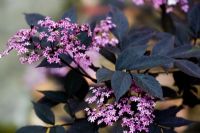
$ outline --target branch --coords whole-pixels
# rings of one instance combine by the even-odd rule
[[[97,83],[97,80],[93,78],[86,73],[84,69],[80,67],[80,65],[79,66],[78,63],[73,60],[73,58],[71,58],[75,63],[81,71],[78,70],[71,66],[70,64],[62,59],[62,58],[60,58],[62,62],[72,69],[75,70],[77,73],[81,74],[82,76],[89,78],[90,80],[93,81],[94,83]],[[82,72],[81,71],[82,71]]]

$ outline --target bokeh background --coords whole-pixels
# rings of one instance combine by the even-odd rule
[[[43,79],[41,74],[36,69],[32,69],[36,66],[31,66],[21,65],[18,60],[16,53],[11,53],[10,55],[0,60],[0,133],[14,133],[15,129],[28,123],[30,116],[30,112],[32,107],[31,103],[32,95],[32,91],[34,88],[35,83],[42,82]],[[54,17],[55,18],[59,17],[59,15],[62,15],[63,11],[69,7],[71,1],[63,0],[0,0],[0,52],[6,47],[6,43],[10,36],[12,36],[18,29],[27,27],[26,23],[24,19],[24,13],[39,13]]]
[[[43,124],[37,118],[34,114],[32,107],[31,100],[37,100],[41,95],[34,90],[38,89],[49,89],[54,88],[52,82],[47,79],[45,75],[45,70],[36,68],[34,67],[38,64],[30,65],[21,65],[19,62],[15,52],[12,52],[10,55],[0,60],[0,133],[14,133],[16,129],[25,125],[30,124]],[[11,36],[19,29],[28,27],[24,19],[24,13],[39,13],[57,19],[70,7],[75,6],[78,10],[79,21],[80,23],[88,20],[89,16],[106,12],[107,7],[103,6],[97,6],[100,2],[100,0],[0,0],[0,52],[6,47],[6,43],[10,36]],[[148,9],[141,12],[133,5],[128,4],[128,8],[124,8],[124,11],[131,25],[138,24],[147,24],[159,29],[159,14]],[[196,107],[193,109],[186,109],[177,115],[187,117],[193,120],[200,120],[200,107]],[[167,85],[173,85],[172,75],[160,75],[158,78],[161,83]],[[178,105],[182,103],[181,99],[177,99],[176,101],[169,101],[165,103],[161,103],[157,104],[162,108],[165,108],[172,105]],[[99,63],[112,69],[113,65],[102,58],[98,58],[101,63]],[[116,0],[101,0],[101,4],[103,2],[106,4],[110,2]],[[120,7],[124,6],[115,1],[115,4]],[[180,128],[179,131],[181,132],[186,128]],[[178,14],[181,16],[183,14]]]

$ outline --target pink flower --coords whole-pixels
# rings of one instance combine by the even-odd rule
[[[148,2],[152,3],[153,7],[157,9],[161,7],[160,6],[165,4],[167,8],[167,12],[169,12],[173,11],[173,7],[177,5],[179,5],[184,12],[187,12],[189,8],[189,5],[188,0],[132,0],[133,3],[137,5],[142,5],[146,3],[144,2]]]
[[[132,133],[144,131],[144,132],[148,132],[148,128],[151,123],[153,122],[154,116],[153,114],[155,103],[153,98],[145,93],[141,91],[141,89],[134,85],[134,82],[131,88],[131,89],[134,93],[143,94],[143,96],[139,97],[132,95],[122,98],[117,102],[107,102],[114,97],[114,93],[110,88],[104,87],[95,87],[91,88],[91,89],[93,96],[87,98],[86,101],[90,104],[96,104],[96,107],[92,109],[86,108],[85,110],[88,116],[88,121],[92,122],[92,123],[96,122],[99,125],[103,123],[109,126],[112,126],[114,122],[119,121],[117,120],[122,120],[121,126],[125,128],[124,133]]]
[[[36,26],[30,29],[22,29],[17,32],[14,36],[9,39],[8,44],[8,48],[4,52],[0,53],[0,58],[8,54],[12,50],[16,50],[20,58],[20,63],[27,63],[31,64],[41,59],[42,58],[46,58],[49,63],[61,63],[59,55],[64,54],[70,55],[76,65],[83,68],[83,69],[87,69],[92,63],[89,57],[86,52],[92,49],[98,50],[103,47],[105,47],[109,45],[114,46],[118,43],[118,40],[110,36],[110,30],[115,27],[111,20],[109,17],[105,20],[100,21],[99,25],[95,27],[94,33],[92,33],[90,28],[88,24],[84,24],[80,25],[76,23],[71,22],[70,18],[66,18],[58,21],[53,21],[50,17],[46,17],[45,20],[38,21],[38,25],[43,29],[46,29],[43,31],[38,31]],[[93,38],[91,43],[87,48],[78,37],[82,32],[86,32],[87,36]],[[33,39],[36,38],[37,42]]]

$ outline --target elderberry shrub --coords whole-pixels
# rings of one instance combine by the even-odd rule
[[[43,121],[51,126],[39,126],[33,125],[20,128],[16,133],[44,133],[48,132],[53,133],[98,133],[100,128],[111,126],[113,132],[134,133],[175,133],[174,128],[191,124],[192,121],[175,116],[184,106],[173,107],[163,110],[158,110],[155,105],[157,101],[168,99],[183,98],[183,105],[195,106],[200,103],[197,97],[191,91],[194,85],[199,85],[200,71],[200,51],[197,40],[200,38],[200,3],[191,4],[190,8],[187,0],[166,1],[156,0],[149,0],[155,8],[161,8],[162,26],[163,32],[149,27],[129,27],[126,16],[117,8],[111,5],[109,12],[103,16],[94,18],[91,23],[85,24],[77,24],[76,9],[72,8],[64,14],[60,20],[55,21],[48,17],[38,14],[25,14],[26,20],[30,27],[29,29],[20,29],[14,36],[10,38],[7,45],[9,47],[0,54],[0,58],[8,55],[11,51],[15,50],[20,57],[21,63],[26,63],[31,64],[40,61],[42,62],[36,67],[57,68],[68,67],[72,70],[65,76],[57,79],[64,85],[64,91],[41,91],[44,97],[36,102],[32,102],[36,115]],[[101,54],[115,64],[115,71],[105,67],[97,68],[93,63],[90,56],[86,53],[89,51],[95,51]],[[51,108],[61,103],[65,105],[65,111],[73,118],[62,124],[57,124],[55,120],[55,115]],[[160,73],[172,73],[176,84],[179,90],[175,91],[172,89],[161,85],[155,78]],[[182,10],[188,15],[187,24],[172,18],[172,10],[176,5],[180,5]],[[85,118],[78,118],[75,113],[81,110],[85,112]],[[137,5],[142,5],[146,4],[146,0],[132,0]],[[87,69],[91,69],[96,72],[96,79],[87,73]],[[155,73],[151,72],[155,68],[160,69]],[[86,78],[91,81],[93,85],[88,84]],[[149,44],[150,40],[154,40],[154,44]]]

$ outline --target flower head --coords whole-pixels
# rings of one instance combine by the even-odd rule
[[[103,124],[105,124],[109,126],[112,126],[114,122],[120,120],[122,121],[121,125],[125,128],[124,133],[133,133],[143,131],[148,132],[148,128],[149,126],[153,121],[154,116],[153,114],[155,103],[153,98],[145,93],[139,88],[133,84],[131,88],[132,93],[139,94],[143,94],[140,97],[135,95],[128,95],[122,98],[117,102],[109,102],[109,98],[110,99],[114,98],[114,93],[111,88],[103,87],[99,87],[91,88],[92,93],[93,95],[92,96],[87,98],[86,101],[90,104],[96,104],[96,107],[91,109],[86,107],[85,111],[86,111],[88,116],[88,120],[93,123],[97,123],[98,125]]]
[[[35,26],[30,29],[22,29],[17,32],[14,36],[9,39],[8,44],[8,48],[0,54],[0,58],[8,54],[12,50],[16,50],[20,58],[21,63],[27,63],[31,64],[43,58],[47,59],[48,63],[61,63],[60,55],[63,54],[69,55],[75,63],[77,65],[85,69],[87,69],[92,63],[89,57],[86,52],[92,49],[98,50],[103,47],[105,47],[109,45],[114,46],[118,43],[118,40],[110,34],[110,30],[116,26],[112,22],[110,17],[103,20],[97,25],[92,33],[89,24],[80,24],[74,23],[68,18],[63,19],[58,21],[54,21],[49,17],[47,17],[43,20],[38,20],[38,26]],[[83,39],[89,40],[91,38],[92,41],[87,44]],[[81,38],[82,34],[87,35]],[[38,30],[39,28],[45,30]]]

